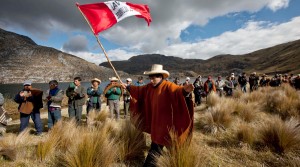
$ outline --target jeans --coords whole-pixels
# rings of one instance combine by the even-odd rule
[[[115,112],[116,116],[115,118],[118,119],[119,119],[120,112],[119,107],[119,100],[108,100],[109,107],[110,111],[110,114],[111,118],[114,118],[114,114]]]
[[[68,108],[69,118],[73,119],[71,118],[75,118],[76,119],[76,123],[79,125],[80,125],[82,114],[82,106],[79,106],[75,108],[75,107],[71,105],[70,104]]]
[[[33,120],[37,134],[38,134],[42,133],[43,129],[43,124],[40,117],[40,111],[38,110],[39,111],[34,111],[30,114],[28,114],[20,113],[20,132],[21,132],[27,128],[29,123],[29,118],[31,117],[32,121]]]
[[[87,106],[87,114],[92,110],[94,109],[96,112],[100,112],[101,110],[101,104],[99,103],[88,103]]]
[[[241,88],[242,92],[246,93],[247,92],[246,89],[246,85],[241,85]]]
[[[157,144],[152,142],[151,145],[151,147],[149,151],[145,161],[143,167],[156,167],[155,156],[160,156],[162,154],[162,150],[164,146],[162,145]]]
[[[195,103],[198,105],[202,104],[201,103],[201,95],[199,94],[195,94]]]
[[[55,108],[49,107],[48,110],[48,129],[51,129],[55,123],[59,121],[61,118],[61,108]]]
[[[124,101],[124,114],[126,117],[129,113],[129,110],[130,102],[128,102]]]

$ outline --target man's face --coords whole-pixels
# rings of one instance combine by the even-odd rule
[[[151,84],[154,86],[155,86],[159,83],[161,82],[162,78],[162,77],[163,76],[159,75],[153,74],[155,75],[149,75],[149,79]]]
[[[31,90],[32,86],[30,85],[24,85],[24,90],[29,91]]]
[[[117,81],[111,81],[112,86],[113,85],[117,84]]]
[[[131,83],[131,81],[126,80],[127,84],[130,85]]]
[[[52,91],[52,89],[56,88],[57,85],[53,84],[49,84],[49,87]]]
[[[74,80],[74,84],[77,86],[80,86],[80,81],[78,80]]]
[[[98,87],[99,86],[99,82],[95,81],[92,82],[93,87]]]

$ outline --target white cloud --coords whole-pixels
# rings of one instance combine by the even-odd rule
[[[86,60],[92,63],[94,63],[98,65],[103,62],[106,62],[107,60],[104,54],[105,53],[99,53],[83,52],[66,52],[68,53],[76,56]],[[137,55],[139,53],[133,52],[129,52],[123,49],[113,49],[115,50],[111,50],[107,51],[108,59],[109,57],[110,61],[122,60],[126,60],[133,56]]]
[[[272,23],[268,22],[258,21],[260,22],[251,21],[247,22],[244,27],[235,31],[231,31],[225,32],[218,36],[202,40],[197,42],[191,43],[178,43],[172,44],[162,49],[154,50],[153,52],[162,54],[170,56],[176,56],[186,58],[207,59],[217,55],[224,54],[235,54],[233,55],[243,54],[251,52],[268,47],[287,42],[295,40],[300,39],[300,32],[298,28],[300,25],[300,16],[294,18],[290,21],[285,23],[277,24]],[[107,52],[110,60],[126,60],[133,56],[134,56],[140,53],[133,51],[140,47],[135,45],[130,48],[111,50]],[[87,52],[69,52],[72,54],[82,58],[90,62],[97,64],[107,61],[104,54],[95,54]]]
[[[271,0],[268,4],[267,6],[273,11],[276,11],[280,9],[288,7],[289,3],[289,0]]]
[[[273,24],[266,22],[260,22],[250,21],[242,28],[232,32],[231,31],[225,32],[219,36],[214,37],[203,40],[198,42],[192,43],[182,43],[171,45],[162,50],[158,50],[157,53],[168,55],[177,56],[184,58],[194,58],[207,59],[220,54],[243,54],[251,52],[260,49],[295,40],[300,39],[300,33],[299,29],[300,23],[300,17],[295,17],[290,21],[285,23],[279,24]]]

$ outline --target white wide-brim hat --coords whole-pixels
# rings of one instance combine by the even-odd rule
[[[117,81],[119,80],[115,77],[113,77],[108,79],[111,81]]]
[[[153,64],[151,68],[151,71],[146,71],[145,70],[144,75],[161,74],[163,75],[163,78],[167,78],[169,76],[169,72],[165,70],[163,70],[163,66],[159,64]]]
[[[93,78],[91,81],[92,84],[95,80],[96,81],[100,84],[101,82],[101,80],[97,78]]]

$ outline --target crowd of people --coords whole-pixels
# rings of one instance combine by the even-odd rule
[[[222,76],[218,76],[215,81],[212,80],[212,76],[208,76],[205,83],[200,75],[193,81],[194,89],[195,105],[201,105],[201,97],[206,97],[212,91],[216,93],[220,96],[232,96],[234,91],[239,89],[246,94],[248,86],[249,84],[250,92],[257,90],[259,86],[260,87],[264,87],[268,86],[275,87],[281,86],[283,84],[288,84],[293,87],[297,90],[300,90],[300,73],[296,77],[292,74],[288,75],[289,74],[280,75],[282,74],[275,74],[272,78],[264,74],[260,76],[253,72],[247,77],[247,73],[242,73],[237,78],[233,72],[223,81]],[[190,77],[187,77],[184,83],[181,83],[179,78],[176,76],[173,82],[178,85],[183,85],[190,82]]]
[[[250,92],[257,90],[260,87],[270,86],[275,87],[285,84],[289,84],[296,89],[300,90],[300,73],[295,77],[291,74],[286,74],[282,75],[278,74],[271,78],[266,75],[258,76],[254,71],[248,78],[245,72],[237,77],[232,72],[224,81],[221,75],[214,81],[212,76],[208,76],[204,82],[201,76],[196,77],[192,84],[190,77],[186,77],[185,81],[182,84],[177,76],[173,82],[168,81],[169,72],[163,69],[163,65],[154,64],[150,71],[145,71],[143,74],[149,77],[149,83],[145,83],[142,77],[138,77],[137,82],[133,83],[132,78],[127,78],[125,83],[119,83],[119,79],[115,77],[108,78],[110,82],[103,91],[101,87],[101,80],[97,78],[91,79],[91,87],[85,88],[81,83],[81,77],[75,77],[73,82],[70,83],[65,91],[60,88],[57,80],[51,80],[47,91],[43,91],[32,87],[32,81],[26,80],[23,84],[23,88],[14,98],[15,102],[19,104],[18,109],[20,113],[20,132],[27,128],[29,123],[30,118],[33,120],[36,131],[36,135],[41,135],[43,131],[43,127],[40,115],[40,109],[46,104],[48,111],[48,127],[49,131],[62,118],[61,111],[64,94],[68,97],[68,114],[70,119],[76,120],[77,125],[81,125],[83,106],[86,105],[87,116],[92,111],[101,112],[101,105],[105,96],[108,107],[109,105],[110,118],[118,120],[120,117],[120,100],[122,99],[124,103],[124,118],[139,119],[139,123],[136,127],[145,132],[151,134],[152,143],[147,157],[144,166],[149,166],[153,165],[154,155],[161,154],[161,149],[165,146],[170,145],[170,128],[174,129],[180,141],[183,142],[190,136],[193,124],[194,105],[200,105],[203,97],[207,97],[211,92],[215,92],[220,96],[232,96],[235,90],[239,89],[243,92],[247,92],[249,83]],[[11,120],[5,111],[2,106],[4,101],[1,93],[0,96],[0,118],[1,126],[5,126]],[[192,93],[194,93],[194,104],[192,97]]]

